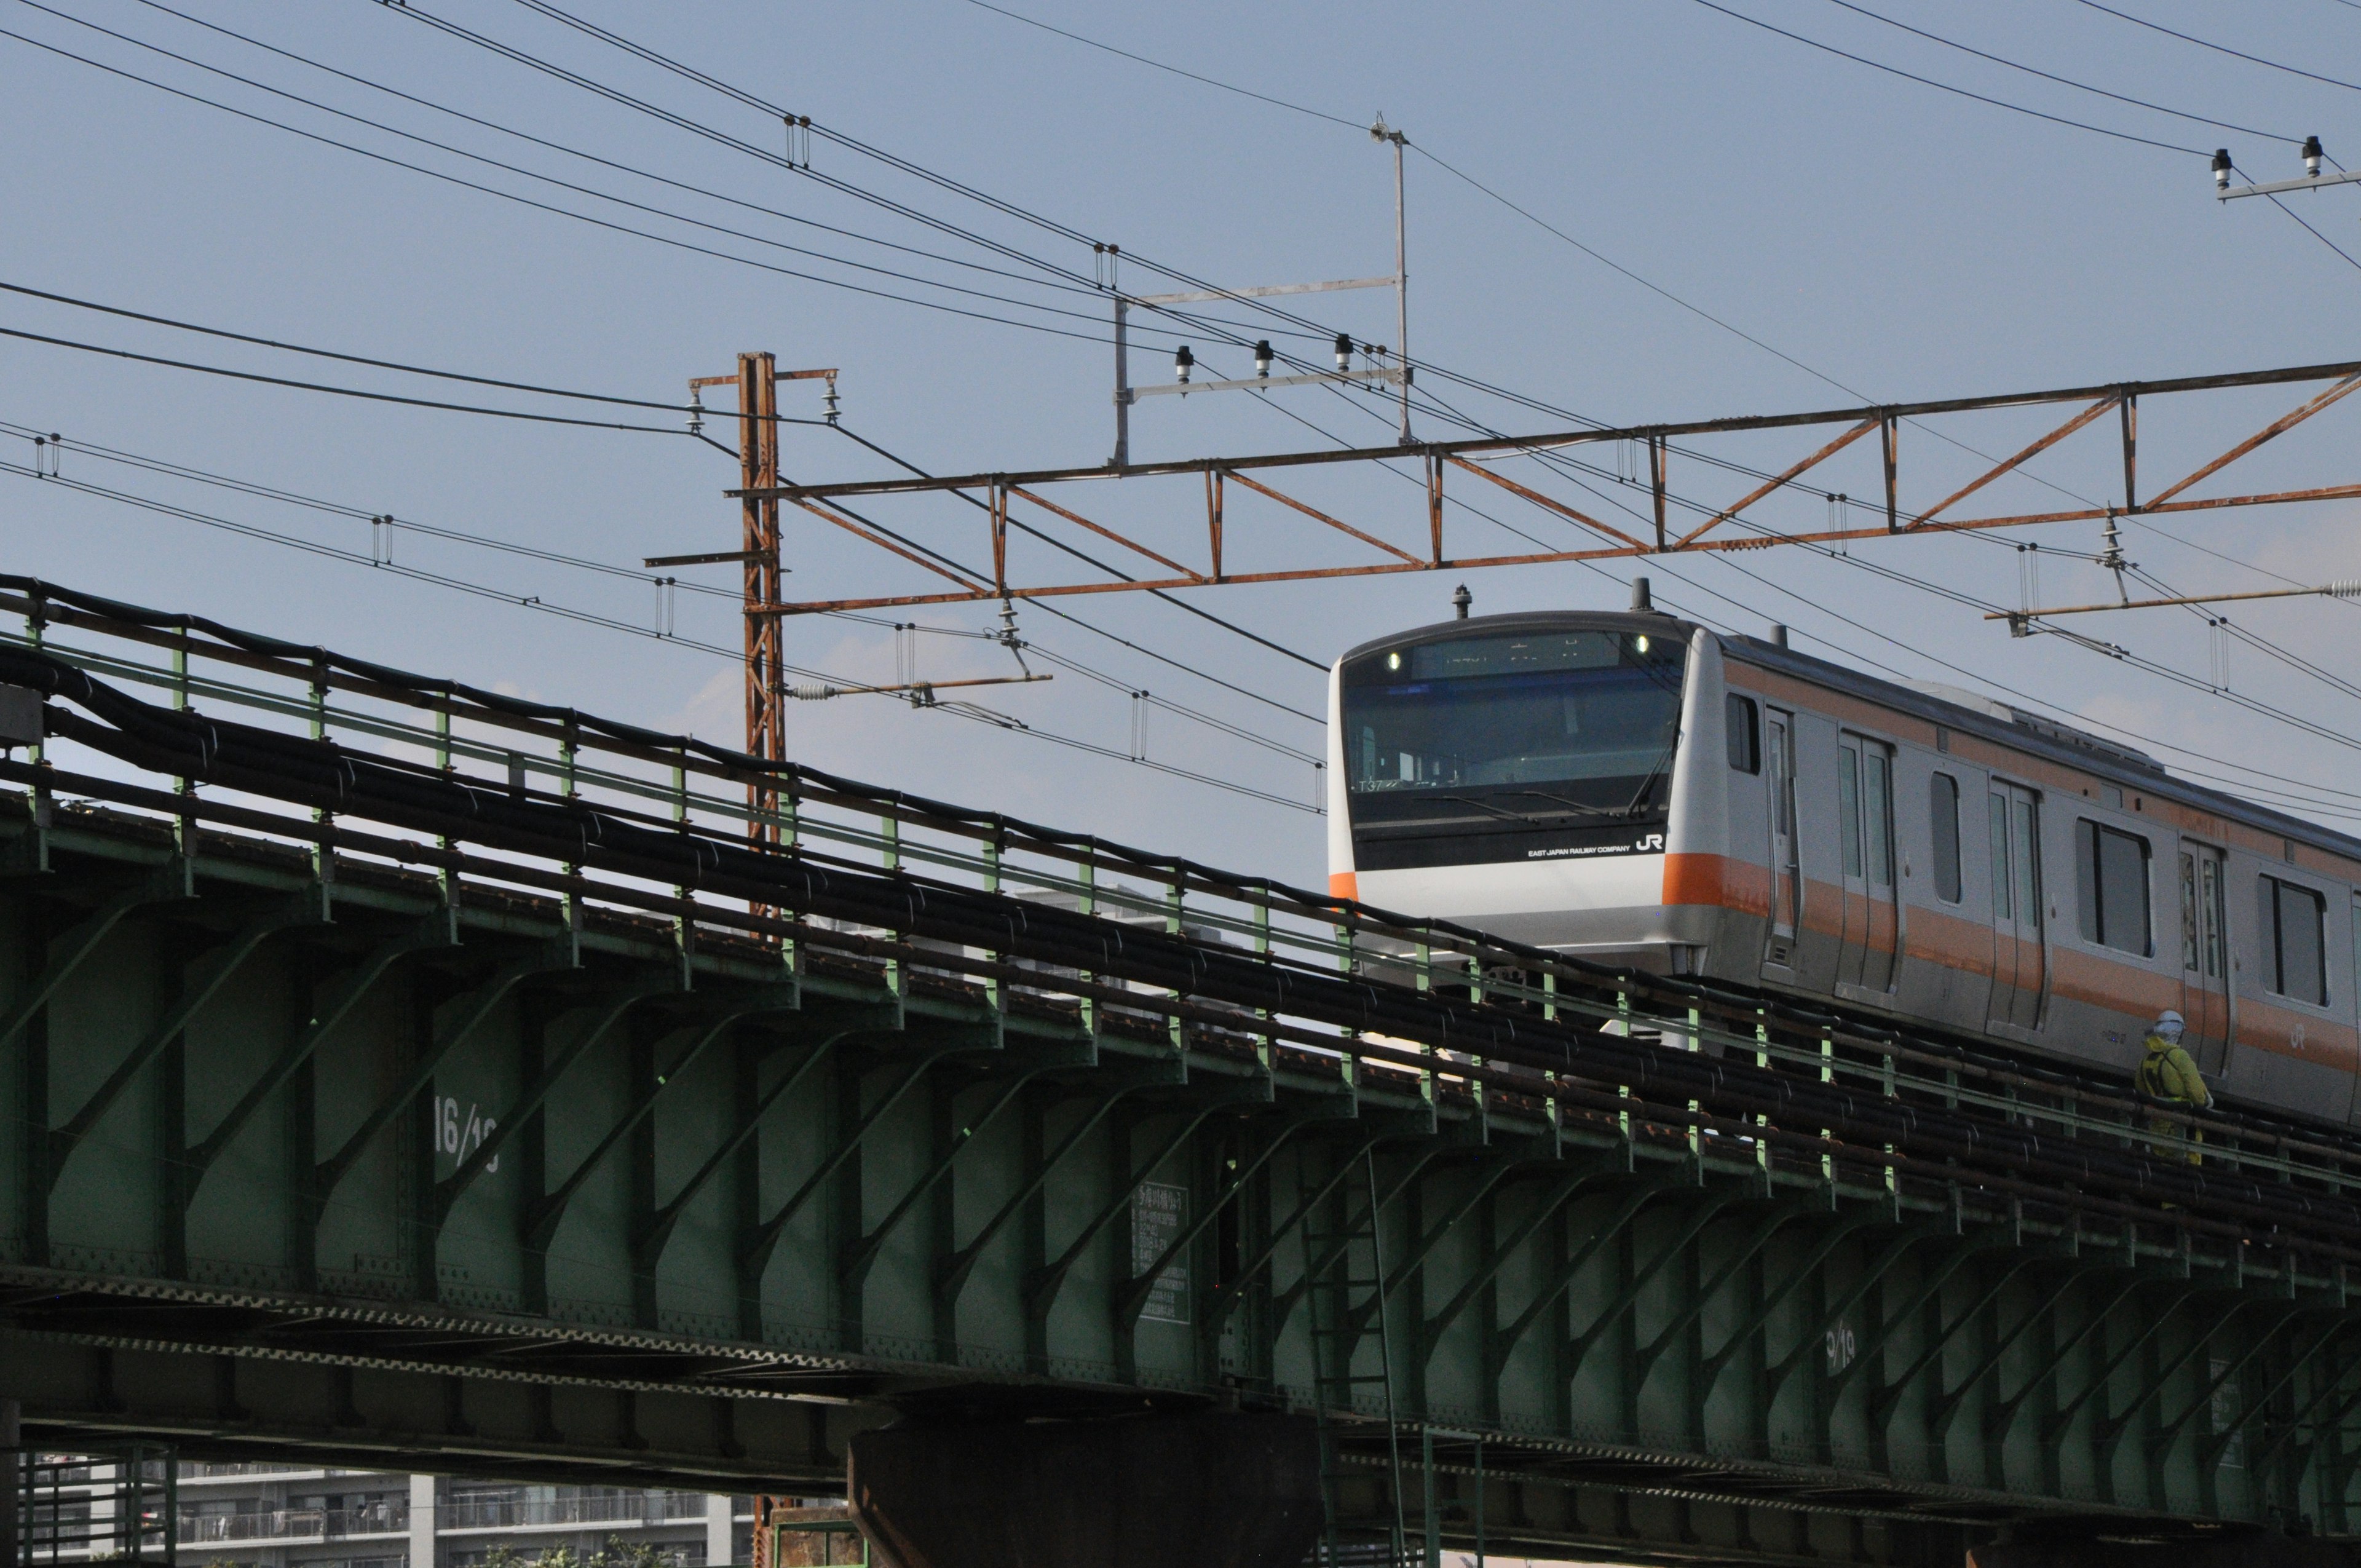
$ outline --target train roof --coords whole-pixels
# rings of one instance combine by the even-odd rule
[[[1361,643],[1340,656],[1339,664],[1369,652],[1468,635],[1547,629],[1603,630],[1676,628],[1685,639],[1701,629],[1716,639],[1726,657],[1893,708],[1958,731],[1982,737],[2110,782],[2250,826],[2341,857],[2361,861],[2361,839],[2173,774],[2148,754],[2076,727],[1960,688],[1931,682],[1901,682],[1867,674],[1750,635],[1718,632],[1684,619],[1651,611],[1537,611],[1478,617],[1433,623]]]

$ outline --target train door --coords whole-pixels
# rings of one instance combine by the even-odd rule
[[[1988,794],[1993,873],[1993,979],[1988,1008],[1988,1024],[2028,1030],[2038,1028],[2047,979],[2039,851],[2038,797],[2028,789],[1994,779]]]
[[[1793,968],[1797,947],[1803,887],[1798,850],[1794,718],[1792,713],[1765,708],[1766,776],[1771,796],[1772,911],[1764,963],[1782,969]]]
[[[2184,1043],[2205,1075],[2219,1075],[2226,1066],[2231,1036],[2225,909],[2225,879],[2223,851],[2215,847],[2184,841],[2180,854],[2182,928],[2183,991],[2180,1009],[2185,1020]]]
[[[1844,903],[1839,981],[1879,994],[1891,991],[1894,982],[1898,927],[1894,870],[1892,749],[1881,742],[1847,732],[1839,737],[1839,796]]]
[[[2350,912],[2354,987],[2352,993],[2357,1006],[2361,1006],[2361,891],[2354,894]],[[2361,1122],[2361,1076],[2357,1076],[2354,1103],[2348,1113],[2348,1121]],[[2361,1075],[2361,1062],[2356,1062],[2356,1075]]]

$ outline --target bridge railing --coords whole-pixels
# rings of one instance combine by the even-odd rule
[[[1175,938],[1195,952],[1251,960],[1274,975],[1353,979],[1362,997],[1423,993],[1418,1009],[1363,1007],[1407,1022],[1375,1029],[1350,1008],[1245,1006],[1109,968],[1106,972],[810,915],[587,863],[519,850],[493,834],[439,837],[327,806],[290,812],[291,799],[164,777],[87,740],[54,734],[0,773],[33,784],[38,814],[71,795],[148,813],[190,843],[204,823],[277,839],[334,867],[374,863],[561,901],[578,926],[594,911],[636,921],[669,919],[684,950],[722,940],[785,973],[829,959],[881,966],[892,984],[931,974],[1000,1007],[1022,997],[1082,1020],[1162,1031],[1174,1045],[1217,1036],[1273,1060],[1282,1048],[1343,1074],[1390,1071],[1419,1093],[1478,1101],[1503,1095],[1577,1132],[1631,1139],[1635,1124],[1686,1146],[1699,1162],[1850,1164],[1891,1186],[1945,1164],[1901,1158],[1910,1113],[1961,1117],[2070,1146],[2142,1157],[2156,1142],[2151,1119],[2205,1127],[2205,1171],[2349,1199],[2361,1195],[2361,1143],[2327,1127],[2144,1106],[2119,1085],[1912,1033],[1859,1009],[1824,1014],[1693,980],[1611,970],[1472,931],[787,764],[771,766],[724,748],[36,583],[0,576],[0,612],[22,619],[0,635],[0,649],[58,663],[155,707],[326,742],[417,780],[466,786],[477,798],[559,806],[719,851],[760,837],[782,864],[1014,900]],[[1702,1098],[1572,1067],[1567,1040],[1628,1038],[1756,1069],[1833,1102],[1890,1108],[1845,1129],[1822,1113],[1718,1113]],[[2355,1215],[2351,1256],[2361,1262],[2361,1214]]]

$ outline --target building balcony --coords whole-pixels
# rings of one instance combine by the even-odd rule
[[[304,1509],[259,1510],[227,1514],[184,1514],[180,1517],[178,1533],[181,1544],[213,1544],[245,1541],[297,1542],[403,1534],[407,1531],[409,1513],[406,1498],[371,1507],[346,1510]]]
[[[551,1498],[465,1498],[445,1502],[438,1508],[437,1528],[447,1530],[562,1527],[595,1524],[631,1525],[703,1518],[706,1509],[703,1494],[672,1493],[646,1496],[636,1494]]]

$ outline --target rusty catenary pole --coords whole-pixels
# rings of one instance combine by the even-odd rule
[[[741,452],[745,490],[742,521],[745,668],[745,751],[758,758],[774,762],[785,760],[784,680],[780,652],[781,621],[757,609],[777,602],[781,589],[779,507],[773,491],[779,484],[775,356],[763,351],[739,356]],[[749,784],[750,838],[760,843],[775,843],[779,838],[778,793],[774,778],[759,778]]]

